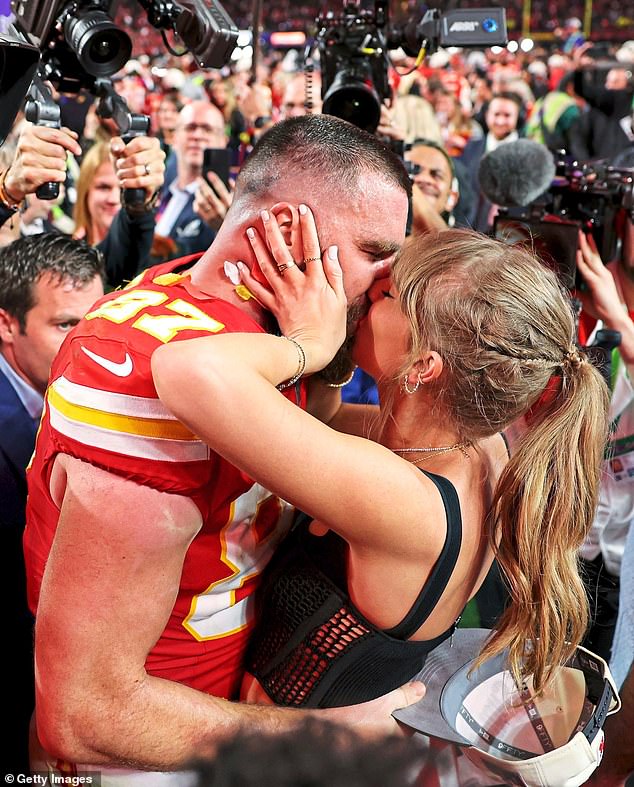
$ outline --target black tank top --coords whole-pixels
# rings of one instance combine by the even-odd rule
[[[455,488],[448,479],[422,470],[432,480],[441,494],[447,518],[447,533],[443,549],[418,597],[404,619],[390,630],[380,630],[358,611],[346,592],[346,542],[331,531],[324,537],[313,537],[305,526],[296,527],[282,545],[267,570],[259,596],[258,622],[247,652],[247,670],[256,677],[270,698],[278,705],[312,707],[336,707],[368,701],[404,684],[420,671],[429,652],[452,634],[456,624],[434,639],[425,641],[408,641],[433,611],[451,576],[460,551],[462,532],[460,505]]]

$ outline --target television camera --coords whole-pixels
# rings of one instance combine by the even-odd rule
[[[12,36],[0,36],[0,98],[6,110],[0,122],[0,143],[5,139],[26,94],[25,112],[27,119],[37,124],[60,127],[60,112],[47,83],[63,93],[75,93],[84,88],[99,98],[98,115],[113,118],[125,142],[149,130],[149,118],[130,112],[124,101],[113,88],[110,77],[125,65],[132,51],[131,37],[114,22],[117,0],[11,0],[16,23]],[[138,0],[152,25],[161,31],[166,47],[174,54],[192,53],[200,67],[221,67],[228,61],[237,41],[238,29],[217,0]],[[52,183],[41,186],[37,195],[49,199],[57,197],[59,186]],[[129,206],[143,199],[143,190],[125,190],[124,200]],[[186,47],[182,52],[175,52],[167,39],[166,31],[171,31]]]
[[[530,241],[546,263],[556,270],[563,284],[570,289],[583,289],[583,283],[577,273],[576,263],[579,230],[593,233],[601,259],[607,263],[620,255],[619,212],[626,211],[634,218],[634,169],[610,166],[605,160],[582,164],[564,156],[558,156],[555,162],[555,176],[546,192],[525,207],[502,207],[494,222],[494,235],[508,241]]]
[[[443,12],[436,8],[428,9],[421,20],[411,20],[400,27],[389,22],[389,0],[375,0],[373,10],[360,8],[360,0],[344,0],[342,13],[327,12],[316,20],[317,29],[316,42],[321,61],[323,112],[346,120],[372,133],[378,126],[382,102],[391,96],[388,50],[401,48],[419,64],[427,54],[433,53],[439,46],[474,47],[487,47],[507,44],[505,8],[454,9]]]

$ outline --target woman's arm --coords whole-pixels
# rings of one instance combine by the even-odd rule
[[[289,402],[275,387],[293,377],[304,364],[296,344],[283,337],[261,334],[223,334],[165,345],[152,356],[152,368],[157,391],[168,407],[212,448],[276,494],[289,501],[357,545],[379,549],[402,550],[411,558],[412,540],[405,532],[397,545],[393,541],[393,523],[410,521],[412,508],[425,507],[423,475],[382,446],[355,436],[338,433]],[[264,291],[249,277],[248,286],[259,290],[254,294],[267,305],[277,301],[276,316],[286,330],[302,347],[308,374],[327,364],[344,337],[345,313],[341,268],[332,256],[322,265],[318,260],[309,264],[304,274],[296,265],[285,270],[281,276],[272,262],[262,266],[274,293]],[[289,259],[280,236],[278,246],[271,244],[277,259]],[[275,229],[267,228],[267,237],[275,236]],[[305,258],[318,255],[305,249]],[[314,225],[310,216],[302,221]]]

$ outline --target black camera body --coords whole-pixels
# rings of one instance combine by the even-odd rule
[[[92,89],[94,79],[110,76],[119,70],[129,59],[132,49],[130,37],[113,21],[118,0],[11,0],[18,30],[30,43],[39,47],[45,76],[62,92],[76,92],[82,87]],[[193,53],[200,67],[222,67],[228,60],[237,42],[238,30],[218,0],[139,0],[139,4],[146,10],[150,24],[163,31],[171,30],[179,36],[188,50]]]
[[[507,43],[506,19],[504,8],[454,9],[441,14],[437,9],[428,10],[421,20],[411,20],[401,27],[389,25],[389,0],[375,0],[373,9],[360,9],[358,0],[344,0],[342,13],[327,12],[316,20],[317,30],[316,41],[321,61],[323,112],[346,120],[372,133],[376,130],[383,101],[391,96],[388,50],[402,47],[406,53],[421,59],[436,50],[439,44],[446,46],[484,46],[503,45]]]
[[[375,130],[379,122],[381,103],[392,94],[388,80],[386,31],[387,21],[387,5],[385,0],[377,0],[374,10],[359,10],[354,3],[345,3],[342,13],[338,16],[329,13],[317,21],[320,26],[317,38],[321,59],[323,112],[348,120],[354,124],[371,132]]]
[[[603,161],[582,164],[561,156],[556,162],[556,175],[547,192],[530,205],[519,208],[501,208],[494,224],[494,235],[506,240],[531,242],[544,261],[556,270],[563,284],[570,289],[583,289],[584,285],[577,274],[576,261],[579,231],[591,232],[602,260],[605,264],[620,255],[620,246],[618,214],[626,210],[634,219],[634,169],[614,167]]]

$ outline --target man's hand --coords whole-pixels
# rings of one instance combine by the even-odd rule
[[[205,222],[209,227],[215,231],[219,229],[232,202],[233,196],[233,191],[227,189],[220,177],[214,171],[206,173],[211,186],[203,176],[197,179],[198,186],[193,205],[194,210]]]
[[[442,217],[432,205],[427,197],[417,185],[413,183],[412,192],[412,233],[416,235],[420,235],[432,230],[442,230],[447,229],[447,224]]]
[[[126,145],[120,137],[114,137],[109,144],[119,184],[122,189],[144,189],[146,193],[146,201],[150,200],[156,191],[163,185],[165,168],[165,153],[161,150],[159,140],[145,136],[140,136],[133,139]]]
[[[357,728],[359,732],[373,736],[381,736],[393,734],[406,729],[391,716],[394,711],[416,703],[425,696],[426,689],[423,683],[415,681],[398,688],[387,694],[373,700],[358,705],[324,710],[319,712],[321,718],[327,718],[334,722]]]
[[[570,54],[573,66],[576,69],[585,66],[592,66],[595,62],[591,55],[587,53],[593,48],[593,42],[586,42],[581,45],[574,48]]]
[[[8,196],[20,203],[28,194],[34,193],[42,184],[49,182],[63,183],[66,178],[66,159],[69,152],[77,156],[81,156],[81,149],[77,141],[77,134],[66,127],[58,129],[29,124],[22,131],[19,138],[15,157],[6,175],[5,186]]]

